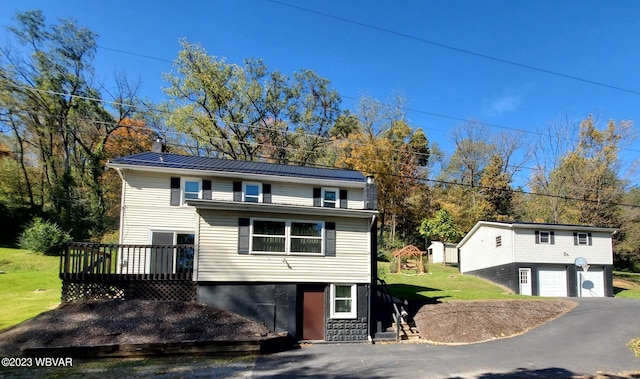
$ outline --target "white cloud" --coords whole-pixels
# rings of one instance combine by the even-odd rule
[[[490,100],[486,101],[483,107],[483,111],[486,115],[491,116],[500,116],[504,114],[516,111],[519,107],[522,101],[521,96],[517,95],[509,94],[511,95],[506,95]]]

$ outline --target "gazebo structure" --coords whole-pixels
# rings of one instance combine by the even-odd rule
[[[413,245],[409,245],[392,253],[395,259],[396,258],[398,266],[398,272],[401,272],[402,261],[405,257],[407,261],[411,260],[415,260],[415,265],[416,271],[420,273],[424,273],[424,266],[422,260],[422,258],[425,252],[421,251],[420,249]]]

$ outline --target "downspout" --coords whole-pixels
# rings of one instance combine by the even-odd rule
[[[125,179],[124,174],[120,168],[115,168],[118,174],[121,179],[121,202],[120,223],[119,244],[123,244],[124,232],[124,223],[125,201]]]
[[[371,219],[370,226],[370,235],[371,269],[371,279],[368,300],[368,341],[373,344],[372,328],[374,324],[374,316],[372,313],[372,303],[377,293],[377,233],[376,229],[377,223],[377,218],[374,214]]]
[[[120,168],[115,168],[118,174],[121,179],[121,208],[120,217],[119,236],[118,240],[121,245],[123,244],[124,236],[124,224],[125,202],[125,179],[124,174]],[[116,259],[117,265],[117,273],[122,271],[123,262],[122,249],[117,249],[119,257]]]

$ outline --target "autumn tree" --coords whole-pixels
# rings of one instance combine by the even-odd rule
[[[421,129],[412,129],[401,116],[394,120],[390,120],[387,113],[375,115],[371,110],[385,108],[370,105],[377,103],[368,98],[363,98],[364,106],[359,107],[367,110],[364,115],[355,114],[345,130],[349,130],[348,137],[338,140],[339,151],[337,162],[339,166],[358,170],[374,177],[378,190],[378,205],[381,215],[380,241],[384,239],[384,231],[389,230],[389,240],[393,242],[399,229],[405,239],[411,239],[416,232],[416,225],[421,219],[414,219],[415,215],[422,216],[421,210],[429,204],[416,204],[421,200],[430,198],[423,193],[428,190],[421,182],[426,176],[425,168],[429,157],[428,141]],[[415,206],[422,207],[416,211]]]
[[[23,174],[29,208],[42,210],[66,230],[70,230],[77,239],[103,232],[105,211],[101,177],[104,170],[104,148],[111,134],[122,126],[117,122],[132,110],[131,91],[120,91],[124,95],[114,101],[113,113],[104,107],[98,85],[94,81],[92,62],[95,56],[97,35],[89,29],[78,27],[73,20],[61,20],[56,24],[49,25],[40,11],[30,11],[16,14],[17,25],[8,29],[21,48],[3,47],[0,53],[0,124],[9,135],[18,166]]]
[[[604,129],[600,130],[596,127],[595,119],[589,117],[580,124],[578,141],[574,150],[567,152],[558,165],[549,175],[549,188],[555,189],[562,201],[563,208],[558,214],[563,217],[557,221],[564,223],[574,223],[601,226],[616,227],[619,223],[619,208],[615,205],[620,202],[624,193],[624,182],[618,178],[619,164],[619,158],[618,153],[622,142],[631,138],[631,123],[624,121],[616,125],[615,121],[609,121]]]
[[[144,152],[152,150],[152,142],[157,138],[157,133],[153,130],[145,125],[144,121],[129,118],[125,118],[118,123],[122,126],[113,132],[104,147],[104,159],[102,163],[105,167],[108,160],[115,158]],[[105,225],[107,230],[117,230],[120,214],[120,201],[122,185],[122,180],[116,171],[111,169],[105,171],[101,178],[100,183],[103,189],[105,206]]]
[[[316,162],[329,142],[329,133],[340,113],[340,95],[330,87],[330,82],[310,70],[301,70],[289,77],[277,71],[272,71],[259,59],[246,59],[243,66],[228,63],[223,59],[209,55],[202,46],[182,41],[182,48],[175,62],[175,71],[164,76],[169,85],[165,90],[170,100],[168,104],[171,114],[168,122],[179,131],[187,133],[197,145],[198,152],[207,155],[254,161],[260,160],[281,163],[291,163],[306,165]]]

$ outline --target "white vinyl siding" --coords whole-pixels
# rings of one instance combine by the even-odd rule
[[[573,263],[577,257],[585,257],[590,264],[609,265],[613,265],[613,256],[612,251],[611,236],[609,232],[591,232],[592,238],[592,245],[575,245],[574,240],[573,230],[554,230],[554,244],[535,244],[535,229],[516,229],[514,250],[516,254],[515,261],[520,262],[547,263],[555,264],[560,263],[569,265]]]
[[[511,249],[513,236],[510,230],[506,228],[479,228],[475,233],[460,249],[460,269],[461,273],[467,272],[510,263],[514,261],[514,255]],[[501,235],[501,246],[496,248],[496,235]]]
[[[197,215],[194,208],[186,206],[170,206],[170,176],[160,174],[136,172],[125,172],[126,183],[124,189],[124,207],[121,211],[122,223],[120,234],[121,241],[125,244],[150,244],[150,230],[193,230],[197,222]]]
[[[198,281],[253,281],[276,282],[298,282],[367,283],[371,281],[370,266],[369,219],[335,219],[336,226],[336,256],[296,255],[238,254],[238,214],[233,212],[201,210],[198,258]],[[274,214],[251,214],[252,218],[273,218]],[[296,217],[293,215],[282,215],[283,219]],[[311,218],[317,221],[329,221],[319,218]]]

